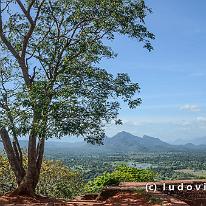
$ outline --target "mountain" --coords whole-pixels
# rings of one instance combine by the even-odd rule
[[[175,145],[167,143],[157,138],[145,135],[143,137],[139,137],[123,131],[110,138],[106,137],[104,141],[104,145],[98,146],[100,145],[92,145],[85,142],[75,142],[77,143],[61,142],[62,141],[57,142],[47,141],[46,144],[46,152],[54,152],[54,151],[59,153],[63,152],[82,153],[122,153],[133,152],[131,153],[140,152],[167,152],[188,151],[186,152],[193,151],[206,151],[206,145],[196,145],[191,143],[179,145]],[[25,148],[28,143],[27,141],[20,141],[21,146]],[[2,143],[0,143],[0,148],[2,148]]]
[[[206,145],[206,137],[200,137],[196,138],[184,139],[177,139],[174,141],[170,143],[172,143],[176,145],[183,144],[191,143],[195,145]]]
[[[171,146],[169,144],[162,141],[160,139],[144,135],[143,137],[139,137],[123,131],[115,135],[114,137],[110,138],[106,138],[104,143],[104,147],[108,150],[120,152],[138,152],[157,151],[162,151],[169,150]]]
[[[104,147],[107,151],[122,152],[170,152],[181,151],[196,150],[199,148],[203,149],[202,148],[194,145],[193,144],[189,145],[173,145],[165,142],[157,138],[145,135],[143,137],[139,137],[123,131],[110,138],[106,138],[102,149],[104,150]]]
[[[117,134],[111,138],[106,137],[104,142],[104,146],[103,147],[108,150],[119,151],[119,152],[133,151],[137,150],[138,151],[142,151],[146,149],[144,145],[141,142],[142,137],[138,137],[124,131]]]

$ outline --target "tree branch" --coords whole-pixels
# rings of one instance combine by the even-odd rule
[[[18,139],[15,126],[14,119],[11,113],[11,111],[8,104],[8,92],[5,87],[4,82],[3,75],[1,71],[1,80],[2,88],[4,92],[3,94],[1,90],[1,92],[3,97],[3,102],[1,103],[0,104],[3,110],[4,109],[6,112],[6,114],[9,120],[11,125],[11,129],[13,136],[13,146],[15,155],[19,161],[20,163],[20,167],[22,171],[22,173],[25,173],[23,166],[23,157],[20,145]]]
[[[24,14],[26,16],[32,26],[34,23],[34,22],[30,14],[26,9],[21,1],[22,0],[16,0],[16,1]],[[30,4],[32,8],[32,6],[34,4]]]
[[[30,23],[30,27],[28,33],[24,36],[22,49],[22,53],[21,55],[24,60],[25,60],[27,45],[28,47],[29,40],[31,37],[33,33],[36,26],[36,23],[38,19],[41,9],[42,6],[45,0],[43,0],[38,8],[37,13],[34,21],[33,19],[32,19],[29,12],[28,11],[26,11],[26,10],[23,5],[22,5],[20,0],[15,0],[20,3],[18,4],[23,6],[19,6],[24,8],[22,8],[23,12],[25,10],[24,15],[25,13],[25,15],[28,19]],[[29,7],[29,11],[30,11],[31,8],[33,4],[31,3]]]
[[[27,85],[29,87],[31,83],[28,72],[28,68],[26,67],[25,62],[18,53],[8,40],[5,35],[3,31],[2,13],[1,8],[1,0],[0,1],[0,37],[1,39],[8,49],[14,56],[18,62],[20,66],[21,67],[25,82]]]
[[[3,30],[3,24],[2,17],[1,0],[0,1],[0,37],[4,44],[6,45],[9,50],[19,62],[20,58],[20,57],[18,53],[11,44],[6,37]]]
[[[26,173],[22,173],[19,163],[19,162],[14,153],[14,149],[13,149],[9,135],[7,130],[3,127],[4,128],[0,128],[0,134],[5,150],[7,154],[8,159],[10,163],[12,170],[13,170],[16,177],[17,183],[20,184],[25,174]]]

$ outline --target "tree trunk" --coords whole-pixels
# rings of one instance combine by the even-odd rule
[[[36,195],[35,194],[36,182],[38,182],[35,177],[30,177],[26,175],[22,182],[20,184],[14,191],[9,194],[11,196],[21,195],[22,196],[28,196],[32,197]]]
[[[12,194],[15,195],[22,195],[31,196],[35,196],[35,189],[38,183],[40,175],[41,166],[42,164],[44,151],[45,139],[43,136],[39,141],[38,144],[36,153],[35,164],[35,168],[32,167],[32,165],[28,166],[27,174],[19,186]],[[30,155],[33,156],[31,155],[35,153],[31,153]]]
[[[13,171],[15,175],[17,183],[19,186],[22,181],[25,175],[25,172],[23,168],[22,161],[21,163],[17,157],[17,155],[14,150],[12,146],[12,145],[8,132],[5,128],[1,128],[0,131],[0,136],[1,136],[4,147],[5,150],[10,164]]]
[[[31,152],[29,152],[31,160],[29,161],[28,162],[28,167],[27,172],[24,178],[17,188],[10,194],[11,196],[15,195],[30,196],[35,196],[35,190],[39,180],[40,175],[40,171],[42,163],[44,151],[45,138],[41,138],[38,143],[37,151],[34,152],[29,146]],[[30,137],[33,138],[35,137]],[[33,161],[34,159],[34,163]]]
[[[9,135],[6,129],[4,128],[0,128],[0,135],[2,139],[7,156],[12,169],[15,175],[17,184],[19,186],[14,191],[10,193],[10,196],[18,195],[31,196],[35,196],[35,189],[38,183],[40,175],[40,171],[43,159],[44,150],[45,138],[46,137],[41,137],[39,140],[37,148],[36,147],[36,142],[37,138],[35,132],[34,133],[32,132],[29,138],[28,151],[28,167],[26,173],[24,169],[22,170],[23,167],[22,162],[17,156],[15,152],[16,151],[13,146],[10,139]]]

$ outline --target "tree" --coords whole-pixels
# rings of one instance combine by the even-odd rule
[[[55,137],[61,137],[67,135],[75,135],[82,136],[87,142],[101,144],[104,137],[104,126],[112,121],[119,125],[121,121],[117,118],[120,107],[119,97],[129,104],[129,108],[136,108],[142,100],[133,96],[139,91],[139,84],[131,82],[127,74],[117,74],[116,78],[98,65],[102,58],[111,58],[116,56],[110,47],[106,45],[107,41],[114,39],[116,34],[127,35],[141,41],[148,50],[153,49],[149,41],[155,37],[145,28],[144,17],[151,11],[145,4],[143,0],[136,1],[116,0],[112,1],[104,0],[60,0],[56,1],[48,0],[0,0],[0,45],[1,49],[0,70],[0,135],[12,169],[15,175],[18,187],[12,194],[34,195],[36,186],[38,182],[44,151],[45,139]],[[23,167],[21,147],[18,140],[21,136],[28,137],[28,163],[26,168]]]

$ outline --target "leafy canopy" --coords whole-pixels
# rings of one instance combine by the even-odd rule
[[[60,0],[56,1],[46,0],[22,1],[27,10],[19,9],[19,1],[10,0],[6,1],[1,0],[1,3],[3,30],[8,42],[0,40],[0,92],[0,127],[5,126],[17,136],[27,135],[35,125],[38,136],[55,137],[61,137],[65,135],[81,135],[90,143],[101,143],[104,136],[104,125],[113,121],[118,124],[122,122],[117,117],[120,107],[119,98],[128,103],[130,108],[134,108],[140,104],[141,100],[133,96],[139,91],[139,85],[131,81],[127,74],[119,74],[115,76],[107,72],[105,68],[100,68],[99,64],[102,58],[114,58],[115,54],[106,42],[113,40],[117,34],[129,36],[143,42],[143,46],[150,51],[152,47],[149,41],[155,37],[145,26],[144,19],[151,11],[145,4],[143,0],[116,0],[112,1],[106,0]]]

